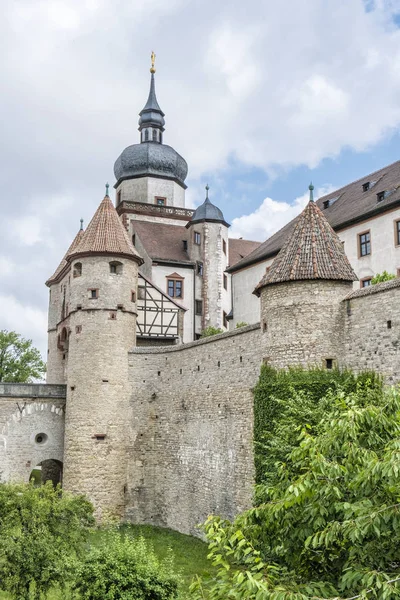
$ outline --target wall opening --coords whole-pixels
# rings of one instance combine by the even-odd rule
[[[59,484],[63,485],[62,484],[63,466],[63,462],[53,459],[46,459],[41,462],[35,467],[32,470],[29,477],[29,481],[33,479],[35,485],[39,486],[44,484],[48,481],[51,481],[54,487]]]

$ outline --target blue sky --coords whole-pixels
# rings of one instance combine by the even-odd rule
[[[210,183],[210,199],[222,208],[233,236],[264,240],[296,215],[307,201],[307,186],[312,179],[318,196],[399,159],[400,96],[400,0],[287,0],[283,3],[254,0],[134,0],[3,0],[0,57],[2,136],[0,168],[2,187],[2,234],[0,238],[0,328],[13,329],[30,338],[45,354],[48,292],[43,283],[55,269],[78,228],[80,216],[88,223],[103,196],[105,182],[114,183],[113,163],[126,146],[138,142],[137,119],[148,93],[151,50],[157,53],[156,87],[159,102],[166,115],[165,141],[183,155],[189,164],[187,204],[194,207],[204,200],[204,185]]]

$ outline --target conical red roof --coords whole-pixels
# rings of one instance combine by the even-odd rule
[[[59,265],[53,275],[46,281],[46,285],[49,286],[57,281],[59,277],[68,266],[67,258],[74,250],[78,245],[84,233],[81,228],[76,235],[74,239]]]
[[[355,281],[357,277],[344,251],[342,243],[317,205],[311,200],[299,217],[291,235],[286,242],[273,262],[270,268],[256,288],[254,293],[259,293],[260,289],[266,285],[283,282],[301,280],[314,280],[319,279],[328,280]]]
[[[140,263],[143,262],[133,246],[125,229],[109,197],[105,196],[81,238],[79,244],[69,252],[67,258],[69,260],[83,254],[109,254],[125,256],[135,260]]]

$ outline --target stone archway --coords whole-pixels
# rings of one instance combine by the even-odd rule
[[[54,487],[60,483],[62,486],[63,464],[61,461],[54,459],[47,459],[42,461],[32,469],[29,479],[34,479],[35,483],[38,485],[46,483],[46,481],[51,481]]]

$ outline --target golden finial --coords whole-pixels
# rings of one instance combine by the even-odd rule
[[[155,60],[156,56],[154,52],[155,51],[152,51],[151,56],[151,67],[150,71],[153,75],[156,71],[155,66]]]

